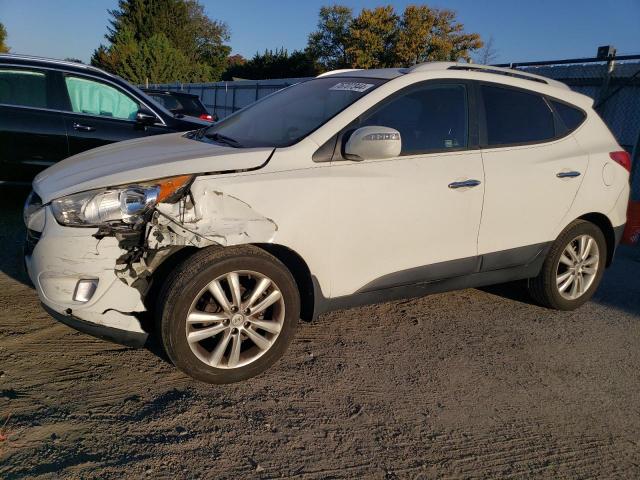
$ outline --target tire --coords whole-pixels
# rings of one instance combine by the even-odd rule
[[[200,381],[219,384],[236,382],[256,376],[271,366],[282,356],[293,339],[300,313],[300,299],[295,280],[289,271],[277,258],[254,246],[212,247],[200,250],[177,266],[160,290],[157,326],[162,344],[170,360],[183,372]],[[244,308],[252,300],[252,311]],[[227,299],[226,310],[221,296]]]
[[[599,286],[605,267],[607,255],[607,247],[604,235],[600,228],[589,222],[582,220],[576,220],[569,225],[559,236],[552,245],[538,276],[529,280],[528,287],[530,294],[535,301],[541,305],[549,308],[568,311],[578,308],[590,299]],[[589,249],[587,258],[580,259],[581,248],[588,239],[592,239],[591,247],[583,247]],[[578,261],[575,261],[569,250],[570,245]],[[576,282],[576,273],[583,280]],[[570,259],[573,267],[567,264]],[[597,247],[594,251],[593,244]]]

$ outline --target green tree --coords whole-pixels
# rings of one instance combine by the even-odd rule
[[[328,70],[351,67],[351,63],[348,57],[347,51],[350,34],[350,26],[353,20],[351,8],[344,6],[334,5],[336,6],[324,6],[320,8],[317,30],[309,35],[307,48],[306,50],[308,55],[316,60],[323,70]]]
[[[203,6],[196,0],[119,0],[118,9],[110,10],[111,19],[106,38],[109,44],[100,46],[94,53],[91,63],[106,70],[117,74],[132,82],[141,83],[147,80],[153,83],[176,81],[188,82],[218,80],[226,68],[230,48],[223,43],[229,39],[228,27],[223,23],[206,17]]]
[[[349,30],[349,38],[347,52],[353,68],[376,68],[396,66],[394,50],[399,30],[399,19],[392,6],[386,6],[373,9],[363,9],[358,17],[352,21]]]
[[[125,78],[134,84],[142,84],[148,81],[152,83],[167,83],[177,81],[190,82],[201,81],[209,75],[210,71],[206,65],[199,63],[192,63],[189,58],[171,44],[168,38],[162,33],[158,33],[141,42],[135,42],[133,33],[128,27],[120,31],[117,41],[108,49],[99,49],[94,55],[92,62]]]
[[[406,8],[402,16],[398,41],[396,47],[396,54],[398,62],[405,65],[409,65],[429,61],[455,61],[461,59],[469,60],[471,51],[478,49],[483,45],[479,35],[475,33],[465,34],[463,25],[457,22],[455,13],[451,10],[431,8],[425,5],[418,6],[412,5]]]
[[[470,59],[470,54],[483,46],[479,35],[475,33],[465,33],[463,25],[457,21],[455,11],[432,8],[426,5],[408,5],[400,16],[391,5],[372,9],[364,9],[353,19],[351,8],[335,5],[331,7],[321,7],[317,31],[309,36],[307,51],[318,63],[322,69],[349,68],[376,68],[402,66],[407,66],[426,61]]]
[[[249,61],[239,62],[234,65],[230,66],[224,76],[225,79],[230,80],[234,78],[251,79],[269,79],[314,76],[317,75],[318,71],[314,61],[303,51],[294,51],[290,54],[283,48],[279,50],[265,50],[264,54],[257,53]]]
[[[6,29],[2,23],[0,23],[0,53],[8,53],[10,49],[9,48],[6,44],[5,42],[7,37],[7,33]]]

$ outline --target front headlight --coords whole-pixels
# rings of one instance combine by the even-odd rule
[[[179,193],[186,188],[193,177],[189,175],[171,177],[148,182],[105,189],[100,189],[83,192],[62,197],[51,202],[52,211],[57,221],[62,225],[79,226],[98,226],[111,222],[123,222],[129,224],[134,224],[142,220],[142,216],[157,204],[166,200]]]

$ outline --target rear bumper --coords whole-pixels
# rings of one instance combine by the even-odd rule
[[[70,314],[68,315],[57,312],[43,303],[42,305],[46,312],[56,320],[76,330],[101,339],[123,345],[138,348],[144,346],[148,338],[148,334],[120,329],[85,321]]]

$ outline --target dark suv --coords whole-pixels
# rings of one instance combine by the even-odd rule
[[[175,114],[185,115],[195,117],[212,122],[217,120],[217,114],[211,115],[205,106],[197,95],[181,92],[173,91],[142,88],[142,91],[169,110]]]
[[[122,79],[94,67],[77,63],[17,55],[0,55],[0,161],[2,165],[0,181],[29,181],[41,170],[64,158],[105,144],[144,136],[198,129],[212,123],[192,118],[177,116]]]

